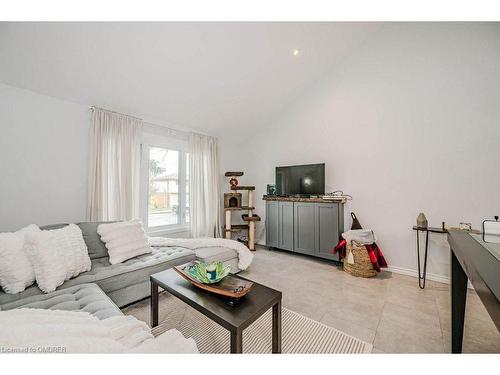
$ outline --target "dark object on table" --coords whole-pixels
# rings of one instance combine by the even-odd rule
[[[268,184],[267,187],[267,195],[276,195],[276,185],[272,184]]]
[[[265,313],[272,306],[272,353],[281,353],[281,307],[282,293],[276,290],[254,282],[252,292],[246,295],[239,304],[232,306],[228,305],[225,298],[204,291],[195,287],[172,269],[168,269],[150,276],[151,288],[151,326],[154,327],[158,325],[159,308],[158,295],[160,287],[189,305],[206,316],[230,331],[231,353],[242,353],[242,331]],[[232,276],[242,281],[251,282],[238,276]]]
[[[417,217],[416,221],[417,223],[417,227],[422,228],[427,228],[428,224],[428,222],[424,214],[424,213],[421,212]]]
[[[427,258],[428,250],[428,245],[429,233],[440,233],[442,234],[447,233],[447,230],[443,228],[444,224],[441,228],[433,227],[424,227],[414,226],[412,229],[416,231],[417,245],[417,254],[418,276],[418,282],[421,289],[425,289],[426,275]],[[421,271],[420,250],[420,238],[419,233],[424,231],[425,235],[425,246],[424,253],[423,272]]]
[[[187,264],[173,267],[175,271],[198,288],[217,294],[232,298],[233,299],[239,299],[247,294],[253,288],[253,282],[237,278],[233,276],[229,275],[224,278],[219,282],[215,284],[206,284],[199,281],[192,276],[187,271],[188,267],[192,267],[192,262]]]
[[[452,353],[461,353],[462,349],[464,321],[467,291],[467,281],[470,280],[476,292],[498,330],[500,330],[500,260],[496,258],[486,246],[472,236],[469,232],[450,229],[448,233],[448,240],[451,250],[451,317]]]

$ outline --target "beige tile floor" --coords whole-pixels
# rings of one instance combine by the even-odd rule
[[[283,291],[283,305],[288,308],[373,344],[375,353],[437,353],[450,352],[450,292],[449,285],[428,281],[425,290],[419,289],[416,278],[382,271],[376,278],[368,279],[352,277],[330,263],[313,258],[275,250],[258,249],[252,266],[241,275],[279,290]],[[500,353],[500,335],[475,292],[470,291],[468,295],[465,327],[464,352]]]
[[[367,279],[352,277],[329,262],[313,258],[276,250],[271,251],[260,248],[256,251],[254,260],[250,268],[241,275],[279,290],[283,291],[283,306],[373,344],[373,353],[450,353],[450,292],[449,285],[428,281],[425,290],[419,289],[416,278],[385,272],[380,273],[376,278]],[[500,335],[478,297],[473,291],[469,291],[466,311],[465,334],[463,350],[470,353],[500,353]],[[149,301],[143,301],[123,309],[125,314],[130,314],[149,323]],[[160,308],[160,321],[166,318]]]

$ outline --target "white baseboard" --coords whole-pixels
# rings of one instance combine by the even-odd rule
[[[399,267],[391,266],[381,270],[387,272],[391,272],[404,275],[413,277],[418,278],[417,270]],[[451,284],[451,280],[449,277],[437,274],[428,273],[426,275],[426,279],[433,281],[442,283],[447,284]],[[472,284],[468,280],[468,288],[473,289]]]
[[[399,267],[398,267],[391,266],[386,268],[382,269],[382,271],[395,273],[409,276],[417,278],[418,276],[417,270]],[[430,280],[447,284],[450,284],[450,279],[449,277],[437,274],[427,273],[426,275],[426,279]]]
[[[382,269],[382,271],[387,272],[391,272],[404,275],[413,277],[418,278],[417,270],[407,268],[391,266],[386,268]],[[430,273],[426,273],[426,279],[433,281],[442,283],[447,284],[451,284],[451,279],[447,276],[436,274]],[[263,241],[260,241],[255,244],[267,249],[267,247]],[[474,289],[469,280],[468,283],[468,288],[473,290]]]

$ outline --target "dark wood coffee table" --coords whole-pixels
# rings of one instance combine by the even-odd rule
[[[153,328],[158,325],[159,295],[159,286],[230,331],[230,353],[242,353],[242,334],[245,329],[272,307],[272,353],[281,353],[281,307],[282,293],[278,291],[255,282],[252,290],[235,306],[230,306],[224,298],[198,288],[183,278],[172,269],[150,275],[151,289],[151,323]]]

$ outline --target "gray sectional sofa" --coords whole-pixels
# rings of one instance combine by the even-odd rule
[[[24,307],[57,309],[62,310],[79,310],[88,311],[100,319],[122,313],[119,308],[150,296],[149,275],[197,259],[207,262],[221,261],[230,266],[233,273],[239,272],[237,253],[233,250],[226,248],[201,249],[197,252],[187,249],[178,247],[160,248],[154,248],[152,253],[136,257],[119,264],[110,265],[107,251],[97,232],[97,226],[101,223],[93,222],[76,223],[82,231],[92,265],[91,270],[65,282],[54,292],[45,295],[35,284],[19,294],[8,294],[0,290],[0,310],[7,310]],[[61,228],[68,224],[57,224],[40,228],[46,230]]]
[[[19,308],[31,308],[48,309],[72,311],[86,311],[100,319],[110,318],[108,317],[123,315],[121,311],[116,305],[100,288],[96,283],[89,283],[62,289],[46,294],[35,295],[2,305],[2,310],[9,310]]]

